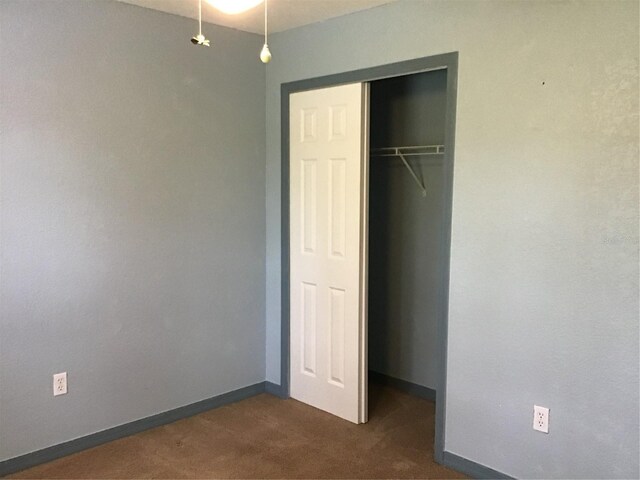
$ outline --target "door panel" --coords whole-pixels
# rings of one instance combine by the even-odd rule
[[[290,300],[290,319],[291,397],[356,423],[367,421],[363,401],[366,389],[365,329],[363,260],[365,244],[364,223],[366,178],[364,174],[366,89],[362,83],[291,94],[290,100]]]

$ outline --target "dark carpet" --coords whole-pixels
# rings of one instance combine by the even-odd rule
[[[388,387],[371,385],[369,397],[369,423],[361,425],[355,425],[294,400],[283,400],[264,394],[97,447],[14,474],[8,478],[92,479],[189,478],[324,478],[372,478],[467,478],[460,473],[436,464],[433,460],[435,406],[433,402],[414,397]]]

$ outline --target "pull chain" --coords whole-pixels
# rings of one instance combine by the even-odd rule
[[[264,30],[265,40],[264,45],[260,54],[260,58],[262,62],[266,64],[270,62],[272,57],[268,45],[268,0],[264,0]]]

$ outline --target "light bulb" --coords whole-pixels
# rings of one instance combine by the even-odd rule
[[[272,57],[271,53],[267,44],[265,43],[261,51],[260,56],[261,61],[266,64],[270,62]]]
[[[264,1],[262,0],[205,0],[210,4],[216,8],[224,13],[229,14],[238,14],[246,11],[253,8]]]

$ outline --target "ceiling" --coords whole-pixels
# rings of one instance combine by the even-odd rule
[[[268,0],[269,32],[278,32],[321,21],[393,2],[398,0]],[[264,8],[262,4],[247,12],[237,15],[227,15],[220,12],[203,0],[202,12],[203,21],[254,33],[262,34],[264,30]],[[198,0],[118,0],[126,3],[181,16],[197,19],[198,13]]]

